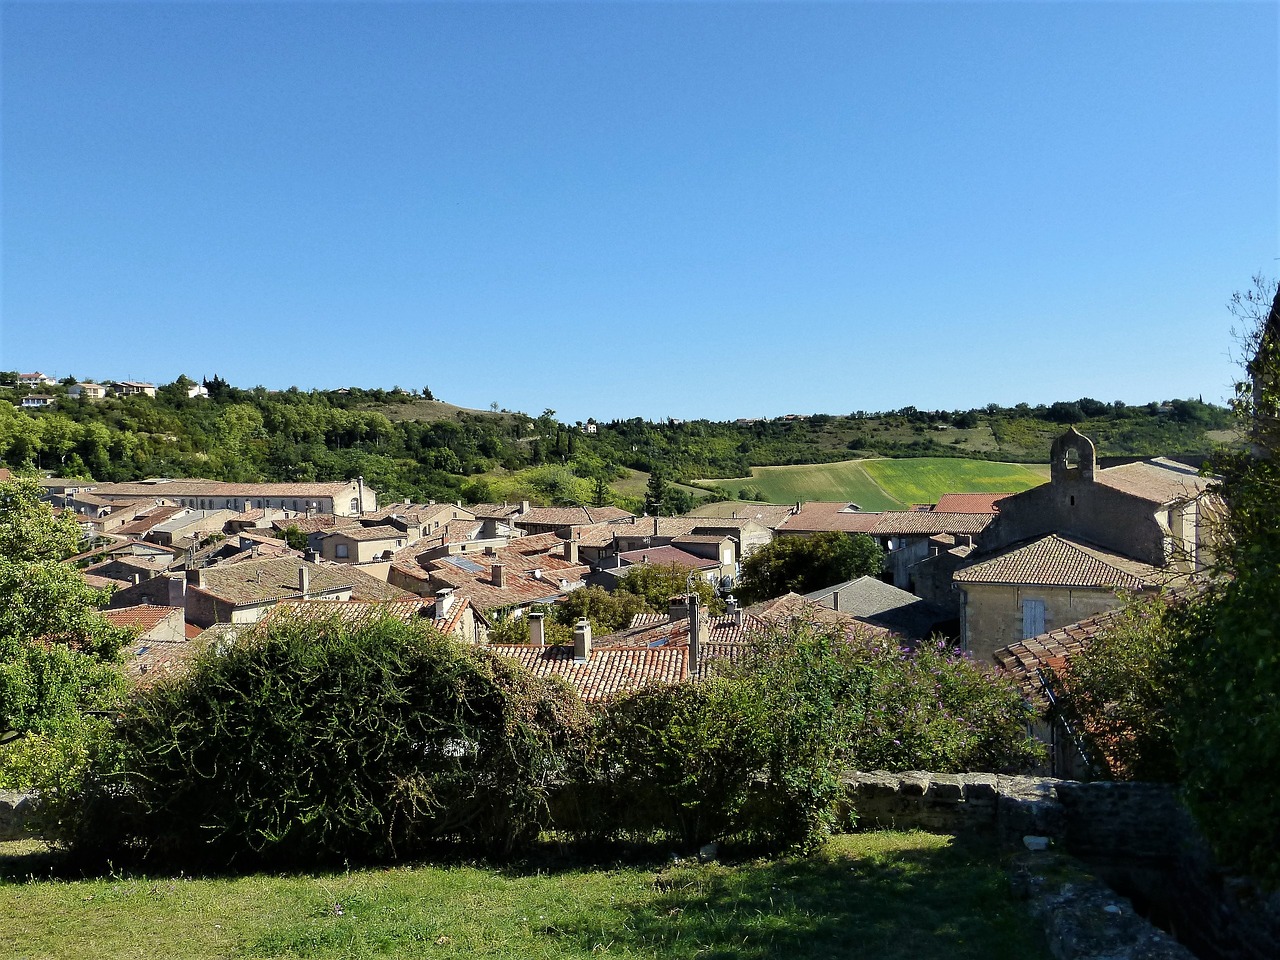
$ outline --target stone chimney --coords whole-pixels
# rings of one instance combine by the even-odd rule
[[[544,614],[540,612],[533,612],[528,615],[529,623],[529,641],[532,645],[540,647],[545,646],[545,635]]]
[[[653,522],[653,526],[652,535],[656,537],[659,533],[659,517],[656,515],[652,518]]]
[[[689,625],[689,638],[688,671],[690,677],[695,677],[699,669],[701,650],[701,636],[702,624],[699,598],[696,593],[690,593],[688,597]]]
[[[446,618],[451,610],[456,599],[453,588],[443,588],[436,591],[436,597],[433,614],[435,619],[442,619]]]
[[[589,661],[592,653],[591,623],[585,618],[581,618],[577,623],[574,629],[574,660],[581,662]]]
[[[832,594],[832,610],[838,612],[840,611],[840,590],[835,590]]]
[[[308,599],[309,594],[310,580],[309,569],[305,566],[300,566],[298,572],[298,584],[302,599]]]
[[[689,614],[686,596],[682,595],[669,598],[669,616],[671,621],[674,622],[687,618]]]
[[[519,513],[522,516],[528,513],[530,509],[530,501],[526,500],[522,500],[520,504],[520,508]]]
[[[491,581],[494,586],[500,588],[504,588],[504,565],[501,563],[493,563],[491,567]]]
[[[575,533],[572,537],[564,543],[564,559],[568,562],[574,564],[578,564],[579,560],[578,549],[578,544]]]

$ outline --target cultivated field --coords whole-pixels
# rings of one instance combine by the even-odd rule
[[[887,510],[902,509],[914,503],[933,503],[944,493],[981,492],[1017,492],[1046,482],[1048,466],[1004,463],[956,458],[903,458],[841,461],[836,463],[753,468],[752,477],[709,481],[728,490],[748,489],[755,495],[751,498],[771,503],[791,503],[808,500],[847,500],[858,503],[864,510]]]
[[[727,865],[660,861],[650,865],[597,868],[552,861],[509,870],[467,865],[343,871],[327,874],[217,878],[113,876],[102,880],[53,881],[28,878],[38,859],[5,854],[17,844],[0,844],[0,957],[90,960],[125,958],[405,958],[441,957],[536,958],[641,957],[805,960],[836,957],[900,960],[1048,960],[1048,950],[1023,904],[1010,900],[1007,874],[988,849],[969,848],[948,837],[922,833],[870,833],[837,837],[816,855]]]

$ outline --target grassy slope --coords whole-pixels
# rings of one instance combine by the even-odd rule
[[[907,460],[887,459],[865,461],[863,465],[866,473],[895,499],[909,503],[934,503],[942,494],[974,492],[1018,492],[1043,483],[1046,477],[1024,465],[950,458],[920,458]]]
[[[1045,959],[1049,954],[1023,907],[1009,900],[1007,877],[988,851],[967,847],[947,837],[921,833],[873,833],[838,837],[816,856],[726,866],[691,862],[657,867],[504,871],[469,866],[402,868],[309,876],[0,882],[0,955],[30,958],[126,958],[301,957],[424,957],[573,958],[607,954],[620,957],[812,958],[863,957],[890,960]],[[21,876],[21,862],[5,864],[0,843],[0,871]]]
[[[838,463],[754,468],[750,478],[711,481],[730,490],[748,485],[770,503],[791,503],[803,500],[851,500],[866,510],[902,509],[912,503],[935,502],[941,494],[951,492],[1014,492],[1037,485],[1046,479],[1047,469],[1034,465],[1010,464],[952,458],[909,458],[844,461]]]

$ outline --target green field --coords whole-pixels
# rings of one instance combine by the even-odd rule
[[[791,503],[810,500],[828,501],[847,500],[857,503],[863,510],[886,510],[903,509],[914,503],[934,503],[944,493],[985,492],[1017,492],[1043,483],[1047,478],[1047,466],[1016,464],[957,458],[906,458],[841,461],[837,463],[753,468],[751,477],[711,481],[716,485],[729,490],[748,488],[758,494],[755,498],[771,503]]]
[[[19,844],[0,844],[0,956],[16,958],[113,958],[394,958],[453,957],[524,958],[653,957],[805,960],[840,957],[886,960],[1041,960],[1049,956],[1044,940],[1023,904],[1011,901],[1007,873],[989,848],[971,847],[945,836],[922,833],[869,833],[837,837],[815,855],[723,865],[688,860],[596,867],[555,860],[503,869],[473,865],[408,866],[305,875],[202,878],[119,876],[88,880],[36,879],[48,866],[37,853],[9,854]]]

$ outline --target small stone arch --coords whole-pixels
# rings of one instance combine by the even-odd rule
[[[1055,482],[1062,480],[1076,480],[1093,481],[1096,464],[1096,450],[1092,441],[1077,431],[1073,426],[1054,440],[1050,453],[1051,480]]]

